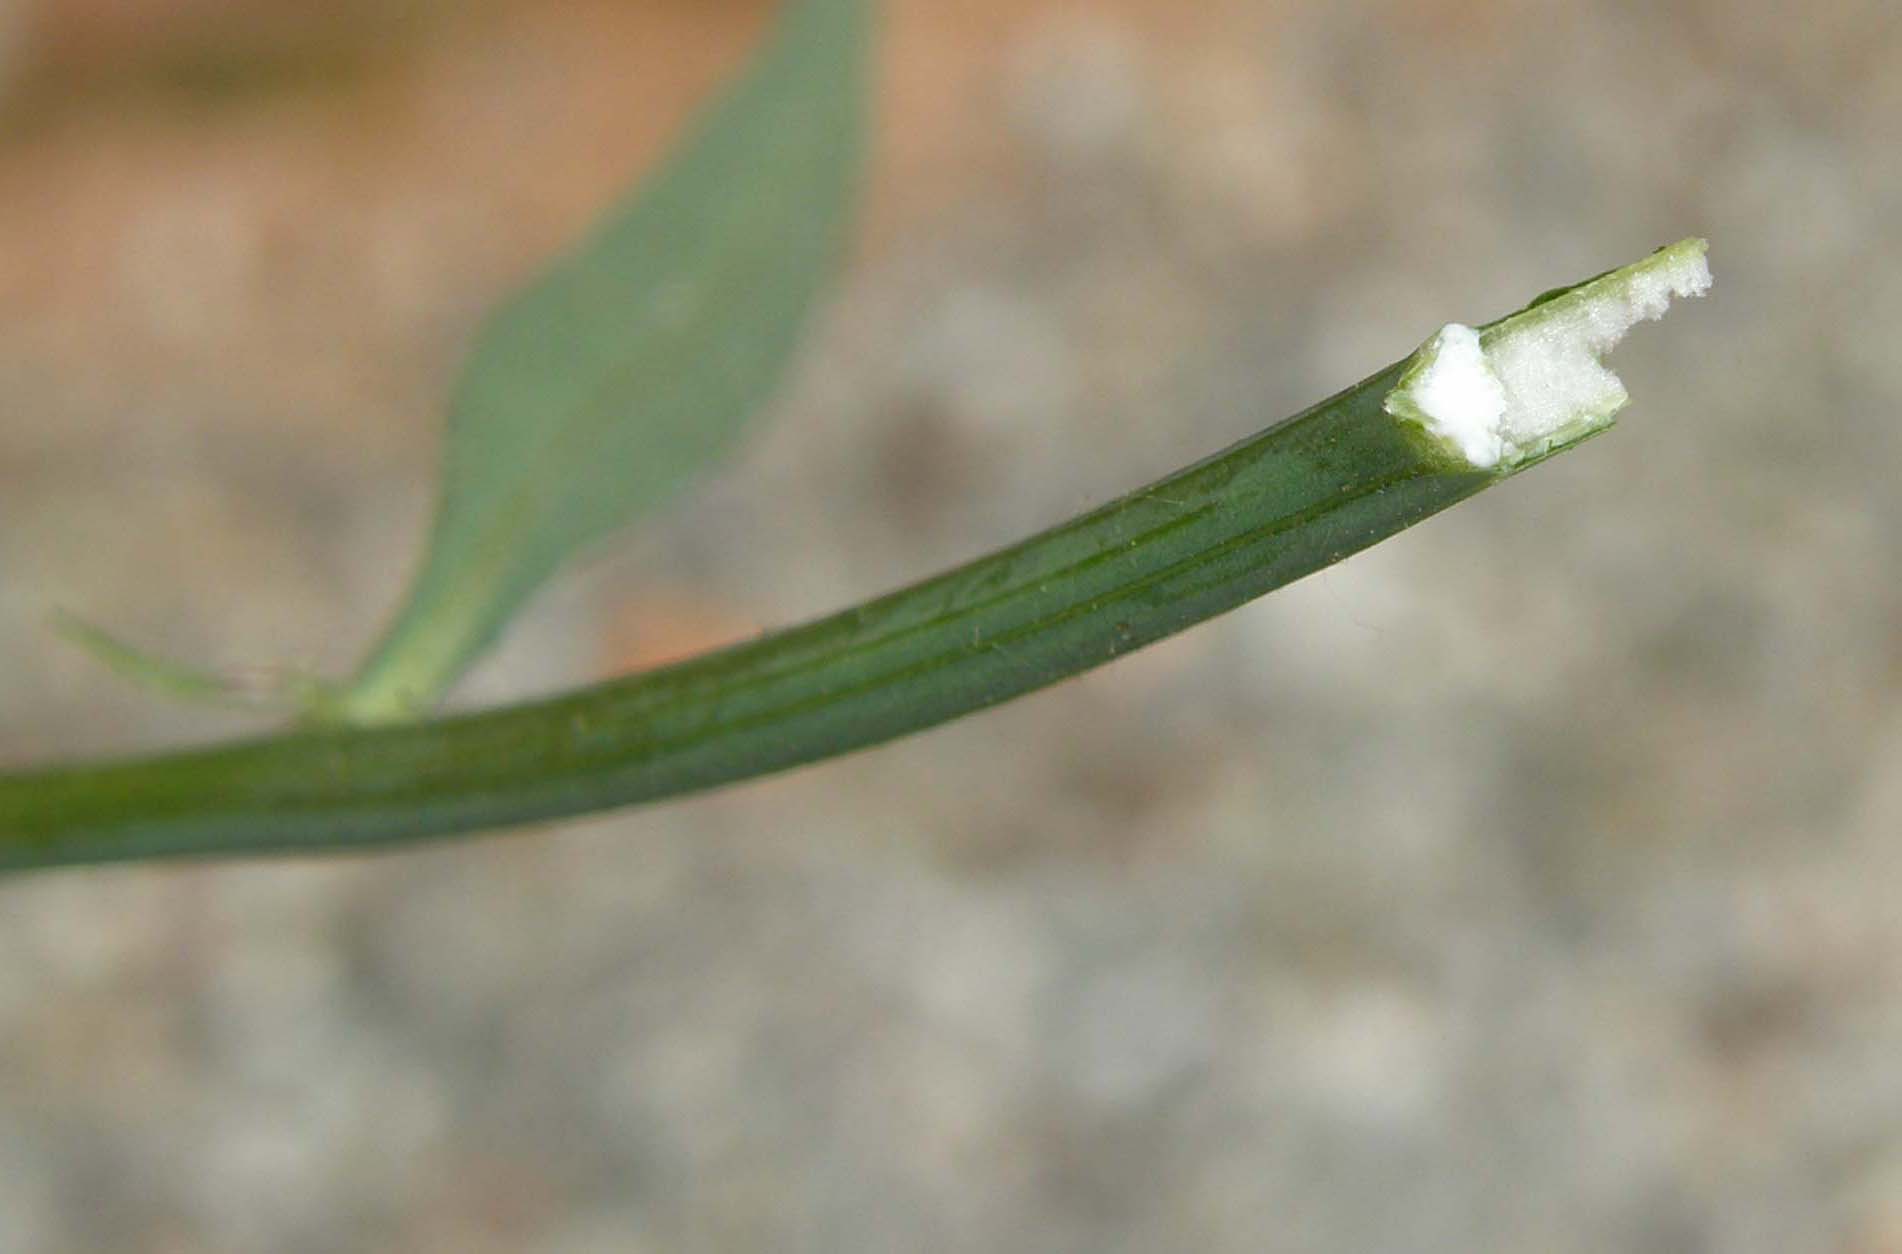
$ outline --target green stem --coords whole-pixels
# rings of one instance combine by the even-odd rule
[[[1350,555],[1605,429],[1627,394],[1597,360],[1635,322],[1660,316],[1672,296],[1700,295],[1710,284],[1703,240],[1687,240],[1613,273],[1552,294],[1480,331],[1449,324],[1417,354],[1233,448],[1079,518],[950,572],[833,616],[681,663],[543,701],[432,722],[370,729],[323,728],[148,759],[0,774],[0,869],[139,859],[371,848],[665,799],[840,754],[956,718],[1056,682],[1222,612]]]
[[[107,764],[58,767],[0,776],[0,867],[18,868],[145,858],[364,848],[566,816],[685,794],[869,746],[1039,689],[1236,606],[1392,535],[1521,468],[1477,470],[1381,407],[1404,362],[1215,457],[1031,539],[850,611],[691,660],[540,702],[426,723],[366,730],[316,729],[203,750]]]

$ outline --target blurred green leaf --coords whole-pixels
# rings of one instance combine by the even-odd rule
[[[286,668],[268,668],[241,674],[218,673],[183,665],[139,648],[69,611],[55,610],[49,622],[55,634],[119,676],[160,695],[177,700],[253,711],[283,713],[309,706],[323,699],[318,680]]]
[[[84,619],[65,610],[55,610],[49,622],[55,634],[121,677],[165,696],[182,700],[222,704],[242,701],[244,696],[240,686],[229,678],[173,662],[135,647]]]
[[[450,414],[441,498],[427,557],[398,617],[356,679],[325,710],[347,721],[383,721],[422,713],[455,682],[532,592],[572,555],[669,497],[688,478],[725,454],[781,376],[844,234],[863,143],[868,0],[791,0],[770,43],[685,143],[591,239],[501,310],[480,338]]]

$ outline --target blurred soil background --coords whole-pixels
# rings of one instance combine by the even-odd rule
[[[0,885],[0,1251],[1604,1251],[1902,1251],[1902,11],[1889,0],[1776,2],[891,0],[886,7],[879,159],[854,261],[793,382],[741,460],[547,595],[466,694],[474,702],[539,693],[832,609],[1024,533],[1218,448],[1406,353],[1445,319],[1477,321],[1689,233],[1712,238],[1717,290],[1619,351],[1635,401],[1617,433],[1289,591],[1057,690],[888,749],[682,805],[381,860],[57,873]],[[421,544],[445,392],[485,309],[586,226],[744,54],[768,10],[754,0],[12,0],[0,4],[0,763],[195,743],[248,725],[132,693],[46,633],[46,611],[68,606],[156,648],[221,666],[348,668],[387,614]]]

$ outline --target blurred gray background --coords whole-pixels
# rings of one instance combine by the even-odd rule
[[[466,694],[474,702],[548,691],[835,608],[1056,520],[1220,447],[1406,353],[1444,320],[1477,321],[1689,233],[1711,237],[1717,288],[1617,354],[1635,400],[1617,432],[1299,586],[1057,690],[879,751],[690,803],[381,860],[59,873],[0,884],[0,1251],[1845,1251],[1902,1251],[1902,12],[1891,0],[1773,3],[894,0],[886,6],[879,162],[854,261],[781,402],[740,461],[547,595]],[[767,9],[756,1],[11,0],[0,12],[0,763],[200,742],[250,725],[133,693],[47,634],[44,613],[66,605],[160,649],[221,666],[348,668],[391,606],[421,542],[444,395],[483,311],[589,221],[745,51]]]

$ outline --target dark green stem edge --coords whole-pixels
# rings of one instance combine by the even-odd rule
[[[1483,489],[1511,472],[1474,470],[1381,408],[1403,362],[1213,457],[1067,523],[951,571],[844,612],[679,663],[541,701],[430,722],[369,730],[312,730],[127,761],[45,768],[0,776],[0,870],[145,859],[364,850],[593,812],[687,794],[871,746],[1045,687],[1225,611],[1368,547]]]

